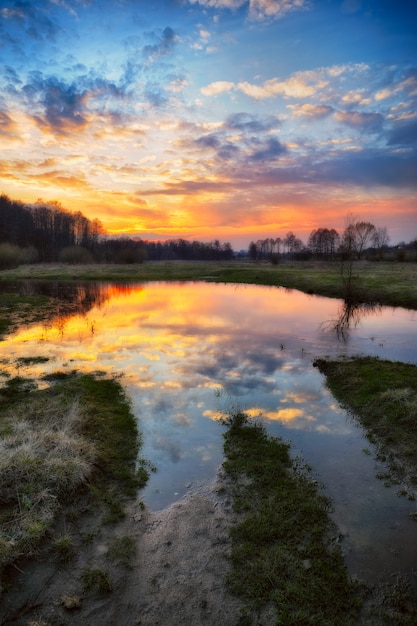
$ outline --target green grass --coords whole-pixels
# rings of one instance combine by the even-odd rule
[[[108,547],[108,552],[107,554],[110,559],[126,567],[130,567],[132,559],[135,554],[136,547],[134,542],[132,538],[127,535],[122,535],[114,538]]]
[[[354,623],[359,611],[358,588],[349,578],[337,539],[337,532],[329,517],[331,503],[321,492],[306,470],[291,459],[288,444],[269,436],[261,425],[249,422],[243,414],[236,414],[229,421],[224,446],[226,460],[223,466],[235,481],[234,505],[243,518],[231,529],[232,545],[232,572],[229,578],[230,589],[245,602],[245,612],[249,615],[271,604],[276,608],[277,624],[300,625],[332,625]]]
[[[95,593],[102,594],[107,594],[111,592],[113,588],[112,582],[109,575],[107,571],[106,571],[101,568],[85,568],[82,573],[82,580],[85,592]]]
[[[365,429],[368,438],[376,444],[379,451],[379,458],[388,462],[390,470],[387,477],[397,482],[405,480],[415,488],[417,484],[417,365],[382,360],[370,357],[365,357],[348,360],[331,361],[318,359],[316,363],[326,377],[328,385],[335,396],[345,406],[352,411]]]
[[[75,551],[74,540],[70,535],[66,534],[59,537],[54,540],[53,545],[57,560],[62,563],[68,563],[75,558]]]
[[[372,626],[413,625],[417,622],[417,606],[408,579],[399,575],[372,587],[351,579],[347,571],[338,538],[338,531],[330,518],[331,502],[321,491],[307,467],[289,455],[290,446],[280,439],[269,436],[263,426],[250,420],[241,412],[226,419],[227,431],[224,436],[225,468],[233,479],[233,502],[240,519],[232,528],[231,572],[228,578],[229,589],[243,601],[240,624],[271,623],[271,606],[274,613],[274,624],[289,626],[354,626],[361,624]]]
[[[76,280],[142,281],[163,280],[193,280],[215,282],[257,284],[298,289],[307,293],[313,293],[325,296],[343,298],[345,295],[340,273],[340,266],[335,262],[324,263],[314,262],[288,262],[276,265],[235,261],[229,262],[194,262],[173,261],[169,262],[149,262],[139,265],[93,265],[69,266],[61,264],[30,265],[0,272],[0,280],[29,280],[34,279],[71,281]],[[371,262],[362,261],[353,264],[353,280],[356,288],[370,300],[384,304],[417,309],[417,263]],[[0,305],[0,318],[2,313]]]

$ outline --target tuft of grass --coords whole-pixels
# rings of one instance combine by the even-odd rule
[[[82,604],[81,599],[79,596],[71,595],[63,595],[60,600],[60,603],[66,610],[71,611],[75,610],[80,609]]]
[[[57,557],[57,560],[63,563],[68,563],[74,559],[75,555],[75,547],[73,538],[70,535],[66,534],[54,540],[53,547]]]
[[[224,436],[225,469],[235,479],[234,504],[242,519],[231,529],[232,547],[232,571],[228,580],[231,590],[245,601],[248,611],[258,611],[271,604],[276,608],[277,624],[314,624],[327,625],[346,624],[348,618],[354,619],[359,610],[358,589],[348,576],[339,544],[335,540],[337,532],[329,517],[331,502],[319,490],[306,469],[290,457],[288,444],[279,439],[268,436],[262,425],[249,421],[242,412],[229,418],[227,431]]]
[[[84,589],[85,592],[91,592],[101,594],[107,594],[111,592],[113,587],[110,577],[107,571],[106,571],[101,568],[84,568],[81,576]]]
[[[132,538],[128,535],[124,535],[119,537],[115,537],[110,544],[108,548],[108,554],[109,558],[118,563],[128,568],[131,564],[131,560],[135,553],[136,546]]]

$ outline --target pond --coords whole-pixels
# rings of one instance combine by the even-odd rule
[[[384,571],[401,571],[414,576],[413,569],[417,562],[417,524],[409,517],[417,505],[397,495],[396,488],[387,488],[376,477],[379,468],[373,457],[372,448],[350,416],[337,404],[325,385],[325,379],[312,364],[317,357],[365,355],[416,363],[417,313],[403,309],[365,307],[347,312],[340,301],[277,288],[199,283],[158,283],[133,284],[78,284],[71,287],[58,284],[26,284],[24,290],[57,295],[62,303],[61,312],[44,324],[27,326],[0,342],[0,355],[3,371],[36,377],[57,370],[104,371],[121,375],[144,437],[143,455],[157,467],[142,495],[149,508],[160,509],[182,497],[193,486],[214,476],[222,460],[222,428],[217,418],[236,409],[261,418],[270,432],[292,442],[293,450],[311,465],[334,504],[334,518],[341,531],[349,570],[372,582]],[[17,360],[29,356],[49,357],[48,363],[26,366]]]

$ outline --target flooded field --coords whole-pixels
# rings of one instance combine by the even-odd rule
[[[61,313],[52,315],[48,323],[34,324],[6,337],[0,344],[0,357],[4,374],[38,377],[56,370],[104,371],[120,375],[131,399],[144,439],[143,455],[157,467],[142,495],[150,508],[158,510],[181,498],[193,484],[212,478],[222,460],[222,427],[217,421],[226,412],[238,409],[264,421],[269,431],[292,442],[293,450],[308,462],[334,502],[334,518],[341,531],[349,569],[372,582],[384,571],[404,571],[413,577],[417,559],[417,526],[409,515],[416,510],[416,504],[398,496],[395,488],[388,488],[375,476],[379,469],[373,457],[372,447],[349,415],[339,406],[325,386],[325,380],[314,366],[315,358],[366,355],[414,363],[416,359],[417,312],[400,309],[365,307],[347,311],[342,302],[278,288],[195,283],[148,283],[133,285],[97,284],[66,286],[58,284],[25,287],[60,296]],[[44,357],[43,363],[27,362],[27,358]]]

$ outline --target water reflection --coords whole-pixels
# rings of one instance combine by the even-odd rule
[[[382,312],[383,308],[379,303],[365,302],[360,302],[349,300],[344,300],[340,306],[337,317],[324,323],[321,328],[326,332],[334,333],[337,339],[345,342],[349,341],[351,328],[356,328],[365,316],[375,316],[378,312]]]
[[[335,517],[348,538],[349,557],[353,570],[363,570],[369,578],[377,572],[381,562],[410,571],[412,558],[417,563],[416,527],[407,515],[416,505],[399,498],[375,479],[374,460],[363,453],[363,447],[370,447],[345,412],[338,406],[325,386],[323,376],[311,365],[316,357],[364,354],[415,362],[416,314],[402,309],[359,309],[344,315],[343,324],[348,330],[338,342],[338,334],[323,331],[323,321],[340,319],[340,301],[264,287],[181,283],[153,283],[144,285],[83,285],[76,287],[63,303],[66,312],[45,324],[29,326],[0,342],[0,359],[5,373],[37,377],[58,369],[99,370],[122,374],[144,437],[143,454],[158,467],[143,495],[151,508],[161,508],[182,496],[193,483],[212,477],[222,460],[222,429],[215,421],[223,411],[240,409],[252,416],[262,416],[270,431],[292,441],[295,453],[301,453],[315,468],[335,503]],[[414,546],[399,560],[381,553],[389,544],[393,555],[399,554],[405,541]],[[23,365],[18,359],[27,355],[48,357],[48,362]],[[392,529],[385,520],[401,518],[401,534]],[[364,565],[363,545],[367,546],[368,556]],[[380,544],[374,545],[377,526]]]

